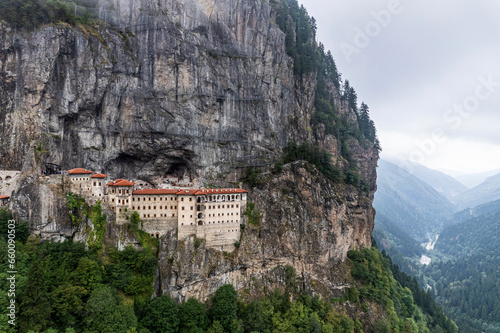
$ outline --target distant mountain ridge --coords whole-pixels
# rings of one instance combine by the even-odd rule
[[[376,193],[373,205],[377,212],[385,216],[393,223],[413,237],[419,242],[426,241],[428,236],[440,229],[452,217],[456,210],[455,206],[447,199],[426,183],[404,169],[394,164],[384,160],[380,160],[378,171],[378,189]]]
[[[465,209],[454,214],[452,218],[453,221],[449,224],[458,224],[467,220],[481,216],[491,214],[496,212],[500,212],[500,199],[495,201],[490,202],[471,208]]]
[[[442,172],[435,170],[414,162],[410,162],[411,167],[408,171],[418,178],[423,181],[449,200],[453,202],[453,198],[470,189],[453,177]]]
[[[453,200],[459,209],[473,208],[486,203],[498,200],[500,199],[500,174],[497,174],[486,179],[483,183],[457,196]]]
[[[500,174],[500,168],[483,172],[479,173],[471,174],[456,176],[455,179],[456,179],[460,182],[466,186],[470,188],[474,188],[482,183],[488,178],[495,175]]]

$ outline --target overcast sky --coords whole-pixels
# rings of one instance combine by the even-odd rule
[[[298,0],[318,22],[318,40],[331,50],[342,78],[349,80],[357,92],[359,102],[364,101],[370,108],[371,116],[375,121],[383,151],[382,158],[395,160],[412,159],[429,167],[453,174],[473,173],[500,168],[500,1],[486,0],[480,2],[448,0],[435,1],[387,0]]]

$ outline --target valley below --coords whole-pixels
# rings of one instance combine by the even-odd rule
[[[460,328],[460,332],[500,332],[500,302],[495,295],[500,287],[500,270],[498,265],[500,258],[500,203],[495,196],[481,189],[489,188],[494,193],[498,188],[495,176],[491,176],[472,189],[468,189],[446,174],[436,178],[438,171],[419,166],[416,172],[411,173],[388,161],[380,161],[379,166],[379,176],[378,189],[382,195],[378,199],[376,193],[374,205],[377,211],[374,235],[380,249],[386,251],[400,268],[417,279],[420,285],[430,292]],[[474,200],[468,205],[461,199],[473,196]],[[445,197],[445,193],[452,193],[456,196]],[[463,188],[461,193],[456,192],[456,188]],[[432,172],[432,181],[426,176]],[[413,222],[410,226],[407,221]]]

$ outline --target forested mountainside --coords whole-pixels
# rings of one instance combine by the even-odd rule
[[[107,248],[105,252],[94,247],[87,250],[82,242],[42,242],[18,224],[17,253],[18,326],[20,332],[159,332],[374,332],[398,331],[403,332],[457,332],[456,325],[443,314],[427,293],[421,291],[416,282],[393,266],[390,260],[380,255],[377,248],[350,251],[342,267],[346,274],[350,287],[340,297],[324,298],[307,293],[292,265],[283,267],[283,288],[267,290],[258,297],[252,296],[248,288],[238,293],[231,284],[221,285],[205,304],[193,298],[178,305],[168,294],[151,299],[157,264],[155,253],[158,245],[157,239],[142,238],[140,251],[130,246],[119,252],[116,248]],[[1,255],[0,268],[4,271],[8,269],[7,250],[7,221],[11,217],[5,209],[0,209],[0,241]],[[2,308],[0,329],[4,332],[17,332],[7,322],[6,312]],[[2,279],[0,297],[2,301],[7,298],[8,280]]]
[[[419,242],[427,241],[428,237],[441,228],[449,218],[451,218],[456,209],[452,203],[427,184],[403,168],[387,161],[382,160],[379,162],[378,177],[378,183],[379,187],[375,198],[374,205],[378,212],[391,220],[392,222]]]
[[[414,182],[399,182],[402,187],[394,191],[383,182],[378,183],[380,191],[383,187],[392,194],[382,198],[389,198],[384,205],[401,205],[397,193],[403,192],[412,193],[418,191],[423,198],[420,210],[430,209],[435,216],[440,216],[435,225],[430,227],[420,222],[421,231],[428,233],[428,240],[423,240],[414,236],[413,229],[399,224],[393,219],[394,215],[385,216],[377,213],[374,236],[381,248],[388,253],[401,270],[410,274],[431,293],[449,316],[455,320],[462,332],[486,332],[491,333],[500,331],[498,310],[499,306],[495,291],[498,289],[499,264],[498,247],[500,212],[498,199],[475,207],[471,200],[469,208],[454,214],[450,217],[448,206],[428,205],[427,203],[435,199],[435,194],[428,190],[420,191],[418,187],[413,186]],[[477,187],[453,196],[452,201],[464,196],[482,193],[482,201],[488,196],[488,190],[495,192],[495,176],[488,179]],[[443,188],[442,194],[455,192],[456,182],[451,182],[446,178],[440,184],[448,183],[450,188]],[[423,181],[428,177],[429,171],[421,176]],[[495,195],[490,195],[491,200],[495,200]],[[416,199],[413,205],[419,205]],[[375,208],[379,208],[377,204],[375,199]],[[440,175],[433,172],[432,175]]]
[[[498,321],[500,317],[500,301],[494,291],[500,289],[500,282],[498,278],[500,271],[500,248],[499,244],[500,234],[500,210],[495,212],[477,216],[453,226],[448,227],[443,230],[436,245],[436,252],[444,259],[423,269],[424,276],[428,277],[427,282],[434,288],[438,300],[448,308],[457,320],[464,332],[500,332],[500,325]]]
[[[415,307],[410,291],[399,286],[377,249],[370,249],[374,219],[373,196],[376,189],[376,167],[380,148],[367,104],[358,104],[356,91],[339,75],[332,57],[316,39],[316,23],[295,0],[270,1],[114,0],[62,2],[58,1],[2,1],[0,15],[1,107],[0,168],[22,171],[9,203],[20,230],[27,227],[33,235],[18,239],[19,290],[16,297],[20,331],[106,331],[173,331],[248,332],[258,330],[348,332],[395,331],[457,331],[452,321]],[[108,173],[110,177],[145,180],[154,185],[167,174],[188,175],[207,187],[233,187],[243,182],[251,202],[242,221],[240,240],[232,253],[206,248],[204,240],[191,236],[178,241],[175,230],[156,241],[140,230],[140,220],[117,226],[113,214],[98,204],[89,205],[64,192],[67,187],[39,173],[45,163],[56,163],[64,169],[82,167]]]

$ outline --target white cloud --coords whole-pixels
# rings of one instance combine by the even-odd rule
[[[407,155],[416,149],[415,141],[424,140],[436,129],[443,129],[448,137],[448,141],[435,150],[424,164],[435,168],[460,170],[466,172],[500,168],[500,132],[497,128],[500,123],[500,87],[487,99],[481,100],[476,110],[463,120],[458,127],[453,125],[443,119],[443,114],[454,105],[463,103],[466,98],[474,94],[479,78],[491,76],[500,83],[500,46],[497,34],[500,29],[500,21],[496,15],[500,10],[500,3],[491,1],[483,2],[457,2],[453,0],[434,1],[426,0],[418,1],[400,0],[402,9],[399,14],[392,15],[389,23],[381,27],[379,33],[370,38],[368,45],[362,48],[348,60],[341,49],[341,43],[355,45],[356,31],[365,29],[368,23],[375,20],[373,13],[390,8],[388,4],[398,0],[342,1],[302,0],[310,15],[316,18],[318,26],[318,38],[333,54],[339,70],[357,91],[359,100],[367,103],[377,127],[383,150],[383,156]]]

